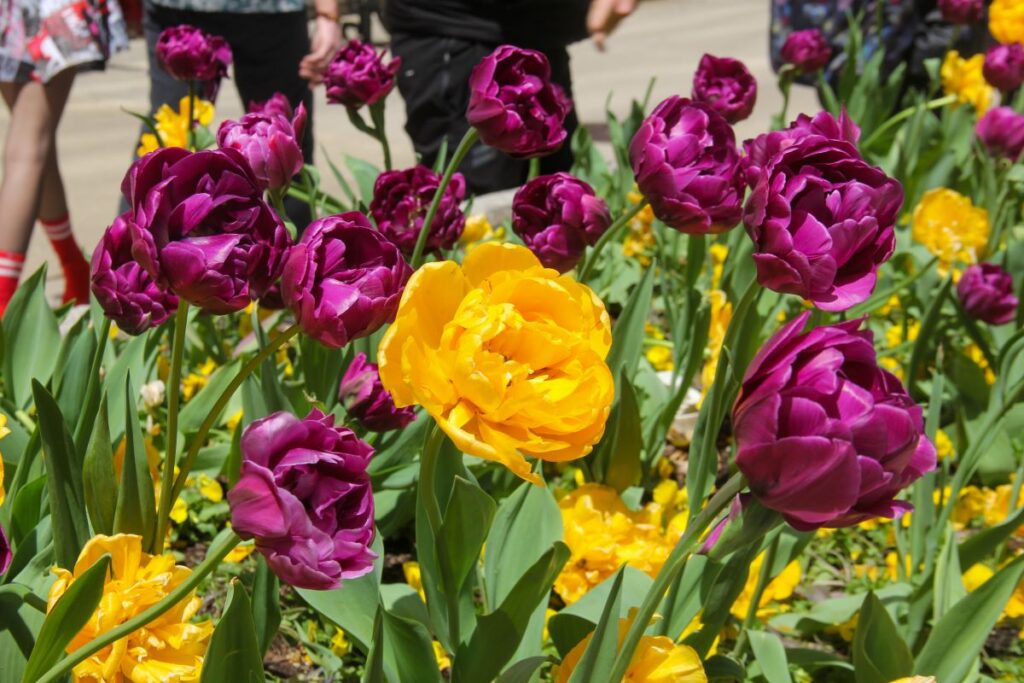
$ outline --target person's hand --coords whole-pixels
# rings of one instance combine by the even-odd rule
[[[616,28],[621,21],[635,10],[638,0],[591,0],[587,18],[587,28],[595,45],[603,51],[606,39]]]
[[[311,87],[323,83],[323,75],[328,65],[342,44],[342,32],[338,21],[322,16],[317,16],[314,33],[311,43],[310,53],[301,60],[299,67],[299,75],[310,82]]]

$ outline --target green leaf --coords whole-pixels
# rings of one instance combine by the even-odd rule
[[[631,379],[636,372],[643,349],[644,328],[650,310],[653,293],[655,264],[652,264],[644,273],[639,283],[630,295],[612,330],[612,344],[606,361],[613,377],[617,379],[624,374]]]
[[[434,653],[432,640],[426,628],[420,623],[390,613],[386,610],[381,610],[384,648],[384,661],[388,680],[403,683],[439,683],[441,679]]]
[[[352,174],[360,191],[361,199],[362,203],[369,206],[373,198],[373,190],[376,179],[380,174],[380,170],[368,162],[353,156],[345,154],[345,162]]]
[[[239,359],[235,359],[217,369],[209,378],[206,385],[182,407],[179,414],[178,429],[182,434],[192,434],[198,431],[202,423],[209,415],[217,400],[237,374],[240,364]]]
[[[92,526],[96,533],[113,534],[116,505],[116,498],[112,493],[118,489],[111,444],[106,395],[101,400],[83,462],[83,486],[85,503]]]
[[[387,683],[384,673],[384,651],[382,618],[384,610],[382,606],[378,606],[373,624],[371,646],[368,653],[361,683]]]
[[[374,617],[379,601],[379,589],[383,566],[383,540],[378,532],[371,547],[377,555],[372,571],[361,577],[343,582],[341,588],[322,591],[296,588],[296,591],[312,608],[344,630],[365,653],[370,649]]]
[[[261,660],[267,651],[277,631],[281,621],[279,582],[277,576],[270,570],[264,557],[259,555],[252,589],[253,597],[253,621],[259,641]]]
[[[610,598],[612,588],[615,583],[617,575],[612,575],[586,593],[583,597],[551,617],[547,624],[551,639],[559,655],[563,657],[589,633],[594,630]],[[630,608],[639,606],[654,582],[649,576],[635,568],[625,565],[620,593],[620,607],[618,618],[626,618]]]
[[[939,619],[948,611],[951,606],[966,596],[959,559],[959,551],[952,525],[947,525],[944,545],[935,567],[935,573],[933,593],[933,619]]]
[[[82,482],[82,468],[65,421],[52,395],[38,381],[32,380],[32,387],[37,410],[49,491],[49,498],[53,529],[55,558],[59,566],[68,569],[73,568],[81,549],[90,537],[86,515]]]
[[[979,562],[1002,545],[1024,522],[1024,506],[1012,514],[1003,522],[997,525],[980,530],[973,534],[959,545],[959,563],[962,570],[966,571]]]
[[[793,683],[789,672],[786,652],[781,640],[775,634],[765,631],[755,631],[747,631],[751,649],[767,683]]]
[[[226,681],[241,683],[264,683],[263,663],[249,599],[244,589],[236,580],[231,583],[224,611],[210,640],[203,664],[201,683],[222,683]]]
[[[84,404],[89,383],[89,372],[97,346],[96,338],[88,326],[89,320],[88,316],[82,316],[72,327],[65,336],[56,360],[53,378],[53,389],[62,413],[67,416],[75,416],[68,428],[77,426],[77,417],[83,414]]]
[[[454,487],[438,533],[442,560],[446,563],[451,583],[445,590],[459,591],[477,562],[495,513],[496,505],[491,497],[477,485],[457,475],[454,480]]]
[[[608,599],[599,621],[580,659],[571,673],[568,683],[588,683],[597,680],[598,676],[610,671],[618,651],[619,617],[623,569],[619,569],[613,581]]]
[[[868,592],[860,611],[852,647],[852,653],[856,683],[886,683],[911,674],[914,667],[913,656],[884,605],[873,592]]]
[[[544,607],[552,585],[571,554],[568,547],[556,541],[553,546],[519,577],[518,581],[496,610],[479,618],[471,639],[460,646],[454,663],[453,681],[464,683],[493,680],[516,653],[538,606]]]
[[[150,472],[145,445],[137,413],[136,395],[129,373],[125,385],[125,450],[114,518],[114,532],[138,534],[143,537],[143,547],[149,547],[155,530],[156,509],[153,480]]]
[[[24,538],[35,529],[43,515],[45,502],[44,493],[47,487],[47,478],[45,474],[29,482],[18,490],[11,505],[10,539],[17,548]]]
[[[641,472],[641,454],[644,448],[640,411],[635,391],[627,376],[626,369],[621,369],[619,377],[618,386],[619,394],[609,418],[604,436],[591,457],[592,470],[597,481],[612,487],[620,492],[640,482]]]
[[[99,604],[111,558],[108,554],[103,556],[88,569],[75,579],[50,611],[40,630],[22,678],[22,683],[33,683],[61,659],[67,646],[88,621]]]
[[[977,589],[952,606],[946,614],[936,622],[928,639],[917,658],[914,667],[914,673],[933,676],[940,681],[961,681],[967,675],[987,638],[1024,573],[1024,556],[1019,556]]]
[[[10,301],[2,319],[4,346],[2,365],[5,393],[18,408],[27,408],[31,401],[33,392],[32,383],[35,379],[41,384],[45,384],[51,376],[55,365],[54,360],[62,343],[57,320],[44,294],[46,268],[45,264],[19,286]]]
[[[552,660],[546,656],[534,656],[525,659],[519,660],[495,679],[495,683],[529,683],[534,680],[534,676],[542,665]]]

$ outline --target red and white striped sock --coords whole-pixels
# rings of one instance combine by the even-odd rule
[[[0,250],[0,316],[2,316],[17,287],[20,276],[24,266],[25,258],[24,254]]]
[[[65,280],[65,288],[63,298],[64,303],[71,301],[81,304],[87,304],[89,295],[89,265],[75,240],[71,227],[69,216],[67,214],[57,219],[38,219],[60,261]]]

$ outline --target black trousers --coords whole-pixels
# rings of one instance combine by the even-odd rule
[[[314,146],[313,133],[313,96],[307,82],[298,75],[299,62],[310,50],[306,12],[259,14],[204,12],[166,8],[147,1],[145,5],[144,25],[149,65],[151,115],[165,103],[176,109],[179,100],[188,94],[188,83],[174,79],[160,65],[155,54],[155,45],[164,28],[188,23],[208,33],[222,36],[230,45],[233,55],[233,79],[245,110],[251,102],[265,101],[278,91],[284,94],[294,107],[304,103],[308,116],[302,143],[302,150],[306,163],[312,163]],[[285,203],[289,216],[300,229],[310,222],[308,206],[303,202],[288,198]]]
[[[450,156],[469,127],[466,117],[469,94],[468,80],[473,67],[497,46],[456,38],[396,33],[392,35],[391,51],[403,60],[398,79],[399,90],[405,102],[407,115],[406,130],[425,165],[433,166],[445,139]],[[471,150],[458,169],[465,175],[468,187],[475,195],[516,187],[526,181],[530,162],[513,158],[485,145],[477,144]],[[572,96],[568,51],[563,47],[545,50],[552,67],[553,80],[564,88],[567,95]],[[554,153],[541,159],[541,173],[568,171],[572,163],[571,140],[567,138],[562,147]],[[574,109],[565,120],[570,138],[579,123]]]

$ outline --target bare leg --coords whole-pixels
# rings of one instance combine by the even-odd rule
[[[39,209],[47,160],[53,154],[55,159],[55,134],[74,79],[74,70],[68,70],[59,74],[45,85],[34,82],[20,84],[0,83],[0,90],[11,112],[11,118],[4,153],[4,172],[0,188],[0,206],[5,207],[0,214],[0,251],[22,253],[26,250]]]
[[[58,162],[56,145],[52,145],[47,158],[42,182],[38,218],[44,221],[51,221],[67,217],[69,212],[63,184]]]

